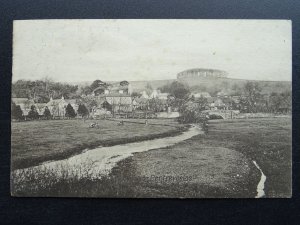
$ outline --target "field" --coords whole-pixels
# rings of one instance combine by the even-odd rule
[[[144,120],[139,122],[135,120],[134,123],[125,122],[123,126],[118,126],[118,121],[99,120],[99,128],[89,128],[90,123],[96,121],[70,120],[61,120],[17,122],[12,122],[12,141],[11,145],[12,153],[12,168],[15,169],[23,168],[35,165],[45,161],[62,159],[81,152],[85,149],[100,146],[107,146],[155,138],[163,136],[168,136],[177,134],[184,129],[184,126],[178,124],[174,120],[154,119],[149,121],[148,125],[143,124]]]
[[[265,185],[265,191],[266,197],[291,197],[291,118],[263,118],[265,119],[227,120],[210,121],[208,134],[204,136],[197,136],[193,138],[169,148],[155,150],[136,154],[132,157],[119,163],[119,167],[114,170],[114,179],[135,180],[134,191],[131,192],[133,196],[146,197],[162,196],[175,197],[254,197],[256,193],[256,187],[260,178],[260,173],[251,161],[255,160],[267,177]],[[179,182],[178,181],[168,182],[169,177],[193,177],[189,182]],[[146,177],[151,179],[142,179]]]
[[[265,188],[266,197],[291,197],[291,118],[263,118],[258,119],[221,120],[209,122],[209,132],[205,135],[199,135],[170,147],[139,153],[118,163],[109,176],[97,180],[88,178],[82,179],[67,173],[63,178],[58,179],[49,171],[41,171],[37,174],[29,172],[23,176],[27,178],[18,183],[13,183],[13,188],[15,195],[28,196],[47,196],[118,197],[178,197],[182,198],[201,197],[230,197],[253,198],[256,194],[256,187],[260,178],[260,173],[253,163],[254,159],[267,177]]]

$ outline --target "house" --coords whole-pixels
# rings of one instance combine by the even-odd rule
[[[97,96],[95,96],[95,100],[97,104],[97,107],[96,107],[92,110],[93,114],[102,114],[108,112],[112,114],[123,113],[127,113],[132,112],[137,103],[132,98],[129,94],[119,93],[112,93],[108,94],[105,94]]]
[[[131,95],[132,91],[131,85],[130,83],[126,81],[121,81],[123,82],[107,83],[102,82],[101,85],[93,90],[93,95],[96,96],[106,95],[113,94],[120,94]]]
[[[207,92],[199,92],[197,93],[192,93],[191,96],[193,96],[195,98],[200,98],[201,97],[205,98],[209,98],[212,96]]]
[[[141,92],[140,91],[141,97],[141,98],[148,99],[150,98],[146,91],[145,90]]]
[[[50,111],[51,115],[55,118],[64,118],[66,114],[66,108],[69,103],[73,108],[76,113],[77,111],[79,106],[76,102],[76,99],[64,99],[63,95],[61,99],[52,99],[52,97],[51,97],[49,102],[46,105]]]
[[[26,117],[31,109],[31,106],[34,105],[35,105],[35,103],[32,99],[24,98],[14,98],[13,96],[12,101],[13,102],[17,105],[19,105],[23,113],[24,114],[22,115]]]
[[[155,90],[157,89],[153,90],[150,96],[150,98],[156,98],[164,100],[167,100],[169,95],[169,93],[161,93],[161,91],[159,90]]]
[[[226,105],[223,102],[221,98],[215,97],[209,97],[211,98],[207,98],[207,102],[210,109],[213,110],[222,109],[226,109]]]

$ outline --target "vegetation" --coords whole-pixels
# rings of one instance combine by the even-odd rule
[[[291,120],[286,118],[267,119],[234,120],[210,122],[208,135],[203,136],[199,135],[170,147],[139,153],[118,163],[109,176],[96,178],[92,177],[89,172],[92,164],[87,163],[78,169],[86,175],[82,178],[78,172],[72,173],[65,168],[59,168],[62,173],[59,177],[52,171],[42,169],[38,172],[29,170],[20,173],[12,172],[12,193],[17,196],[40,196],[113,197],[184,197],[189,198],[198,197],[254,197],[256,193],[256,187],[260,178],[260,173],[254,165],[252,159],[256,161],[267,177],[265,191],[267,197],[285,197],[291,195]],[[164,177],[187,178],[189,180],[179,179],[160,179]]]
[[[168,93],[176,99],[184,99],[188,97],[190,93],[190,90],[188,86],[180,82],[176,81],[175,81],[170,84],[164,85],[161,89],[160,87],[161,92]]]
[[[20,106],[15,104],[13,101],[11,104],[11,115],[12,119],[19,120],[23,119],[23,113]]]
[[[78,114],[78,116],[79,114],[82,118],[87,116],[89,113],[89,112],[85,105],[83,104],[79,104],[78,111],[77,110]]]
[[[196,100],[193,98],[190,99],[183,104],[180,109],[181,117],[179,118],[179,122],[184,123],[199,123],[204,124],[207,122],[207,118],[205,114],[202,113],[202,111],[206,109],[207,104],[207,100],[205,98],[201,97],[200,98]]]
[[[11,144],[12,154],[12,168],[24,168],[30,166],[36,165],[41,162],[52,160],[62,159],[81,152],[85,149],[101,146],[107,146],[131,142],[156,138],[178,134],[184,127],[175,121],[168,119],[153,119],[145,126],[144,121],[127,119],[124,123],[124,126],[117,126],[118,121],[98,120],[99,129],[89,128],[90,122],[95,122],[95,120],[68,120],[54,120],[50,121],[44,120],[34,121],[30,121],[22,123],[16,122],[12,122],[12,140]]]
[[[35,99],[36,102],[43,103],[47,103],[50,99],[50,97],[57,98],[61,98],[62,94],[65,98],[72,98],[77,96],[78,87],[77,85],[63,84],[58,82],[54,82],[50,79],[46,78],[43,80],[30,81],[26,80],[19,80],[13,83],[12,86],[12,92],[13,96],[27,98]]]
[[[28,114],[28,118],[32,120],[38,119],[39,117],[39,115],[37,111],[35,106],[33,105],[32,104],[31,109]]]
[[[72,104],[68,104],[66,108],[66,112],[65,116],[69,118],[74,118],[76,115],[75,111],[71,105]]]
[[[51,114],[49,109],[46,105],[44,112],[44,114],[43,114],[45,119],[50,119],[51,118]]]

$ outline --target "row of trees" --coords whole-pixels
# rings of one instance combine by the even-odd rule
[[[46,78],[42,80],[31,81],[25,80],[19,80],[17,81],[12,84],[12,92],[13,96],[33,99],[36,101],[34,102],[42,103],[46,103],[49,101],[51,97],[54,98],[61,98],[62,95],[66,98],[73,98],[79,96],[80,92],[79,94],[78,86],[76,85],[65,84],[57,82],[54,82],[50,79]]]
[[[65,113],[65,117],[70,118],[74,118],[78,115],[82,117],[82,118],[87,116],[89,115],[89,111],[88,110],[84,104],[80,104],[77,111],[77,115],[71,104],[69,104],[66,106]],[[53,117],[48,107],[46,106],[44,110],[43,115],[40,115],[34,105],[32,105],[28,114],[26,117],[26,120],[28,117],[28,119],[33,120],[38,119],[42,117],[44,119],[52,119]],[[12,103],[11,108],[11,113],[12,119],[20,121],[25,119],[23,112],[20,106],[15,104],[16,103]]]

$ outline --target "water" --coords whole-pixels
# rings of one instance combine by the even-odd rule
[[[31,170],[31,172],[42,170],[49,170],[55,172],[57,176],[63,176],[67,174],[73,174],[82,177],[86,176],[94,178],[98,178],[104,175],[108,175],[111,171],[114,166],[120,161],[128,157],[132,156],[133,153],[148,151],[148,150],[162,148],[174,145],[177,143],[181,142],[199,134],[203,134],[203,132],[197,125],[193,125],[186,131],[179,135],[171,137],[160,138],[152,140],[138,142],[119,145],[112,146],[108,147],[98,147],[91,150],[87,150],[82,153],[63,160],[53,161],[44,163],[38,166],[27,168],[22,170],[17,170],[16,173],[22,172],[26,172],[26,170]]]
[[[256,194],[255,198],[260,198],[265,196],[264,188],[265,180],[266,182],[266,177],[262,170],[261,169],[256,162],[257,161],[253,161],[254,165],[258,168],[256,169],[259,169],[261,173],[261,178],[257,186],[257,196]]]

